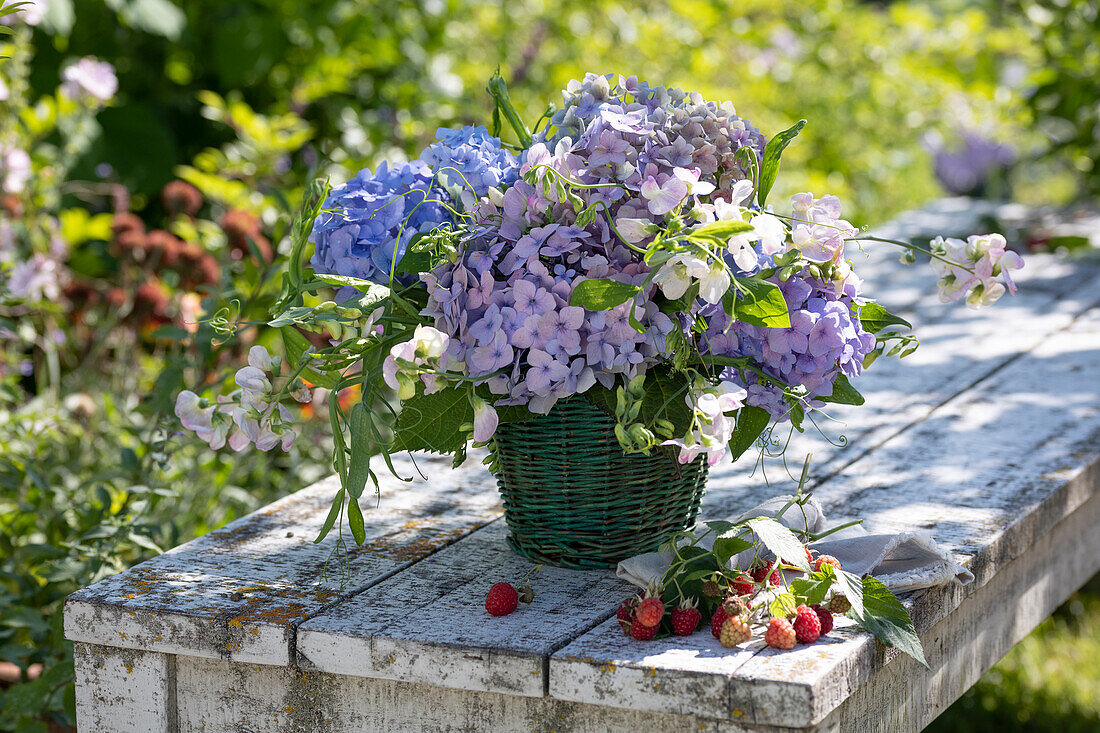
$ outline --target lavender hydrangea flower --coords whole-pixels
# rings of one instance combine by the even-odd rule
[[[61,90],[72,99],[80,101],[93,101],[101,104],[108,101],[117,93],[118,83],[114,68],[110,63],[88,56],[66,66],[61,73]]]
[[[355,277],[386,285],[390,283],[394,265],[401,260],[409,243],[414,237],[451,222],[449,212],[438,202],[447,200],[445,192],[434,186],[432,172],[422,160],[390,166],[384,161],[374,173],[366,169],[344,184],[332,190],[314,224],[309,240],[317,245],[310,264],[316,272]]]

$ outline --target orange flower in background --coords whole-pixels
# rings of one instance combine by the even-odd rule
[[[265,263],[271,263],[273,259],[273,252],[269,240],[262,234],[260,221],[253,215],[246,211],[234,209],[229,211],[222,217],[220,225],[227,236],[230,251],[235,260],[239,260],[252,255],[249,242],[253,244]]]
[[[201,194],[197,188],[191,184],[181,180],[176,180],[167,184],[162,190],[162,203],[166,212],[171,216],[185,215],[193,218],[203,206],[203,200]]]

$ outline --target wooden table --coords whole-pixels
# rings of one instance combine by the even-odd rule
[[[546,569],[535,578],[536,602],[507,617],[490,619],[481,605],[491,583],[521,577],[531,566],[508,549],[495,484],[476,460],[455,471],[444,460],[417,458],[424,480],[385,482],[376,508],[368,511],[365,547],[313,542],[337,485],[330,478],[182,547],[72,595],[65,609],[65,635],[75,642],[78,723],[86,731],[601,731],[635,729],[651,731],[907,731],[925,726],[1100,567],[1100,267],[1033,255],[1019,278],[1021,293],[979,313],[934,302],[934,278],[925,267],[901,268],[893,251],[858,264],[869,279],[867,290],[914,320],[924,345],[906,361],[881,360],[859,381],[867,406],[833,410],[848,444],[840,449],[811,434],[796,437],[790,448],[794,465],[810,450],[815,456],[812,488],[833,520],[863,517],[873,529],[928,530],[976,574],[975,583],[917,592],[905,599],[924,644],[931,672],[845,623],[816,644],[778,653],[756,641],[741,649],[725,650],[707,633],[643,643],[624,638],[612,615],[630,589],[610,572]],[[732,515],[792,486],[773,464],[768,487],[746,462],[714,469],[702,512],[707,519]],[[975,224],[971,205],[947,200],[886,227],[884,233],[903,236],[938,228],[960,233]],[[416,472],[407,458],[397,464],[409,476]]]

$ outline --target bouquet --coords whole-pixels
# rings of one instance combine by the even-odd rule
[[[783,422],[800,431],[829,403],[861,404],[852,381],[880,355],[909,355],[918,344],[905,322],[867,296],[848,256],[851,243],[890,242],[909,263],[923,252],[939,275],[940,296],[978,308],[1015,289],[1010,273],[1024,264],[998,234],[935,240],[927,248],[863,235],[844,218],[836,196],[801,193],[774,208],[769,199],[784,150],[806,124],[804,120],[769,138],[727,104],[621,76],[588,74],[563,90],[563,106],[527,128],[498,75],[487,87],[494,103],[491,128],[442,129],[417,160],[362,171],[337,188],[315,181],[291,230],[292,249],[269,326],[281,331],[285,360],[256,345],[235,377],[238,390],[212,398],[180,393],[176,414],[212,446],[272,448],[295,439],[289,400],[310,401],[312,388],[362,390],[350,410],[333,398],[327,403],[334,434],[333,464],[342,481],[322,537],[345,512],[357,542],[364,538],[359,498],[375,476],[374,457],[395,470],[389,456],[401,451],[431,451],[465,459],[467,445],[490,446],[497,430],[547,414],[562,400],[585,399],[612,419],[618,442],[626,453],[672,452],[681,463],[737,458]],[[513,143],[502,141],[502,123],[507,123]]]

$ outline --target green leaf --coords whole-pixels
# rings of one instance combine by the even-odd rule
[[[694,228],[686,234],[689,241],[707,241],[716,243],[723,246],[728,242],[729,238],[737,234],[752,231],[753,227],[749,222],[736,220],[720,220]]]
[[[333,501],[324,523],[317,536],[313,543],[320,543],[326,537],[333,527],[340,513],[345,496],[345,489],[341,488],[337,493]]]
[[[355,540],[358,545],[362,545],[366,540],[364,518],[356,497],[349,497],[348,513],[349,527]]]
[[[772,283],[762,279],[749,277],[736,279],[736,285],[742,296],[741,302],[737,305],[736,313],[739,320],[754,326],[777,328],[789,328],[791,324],[787,304],[779,287]]]
[[[791,529],[774,519],[765,517],[757,517],[746,522],[763,544],[783,562],[797,567],[805,572],[810,571],[803,545],[799,539]]]
[[[834,381],[832,395],[825,397],[818,397],[821,401],[830,403],[852,405],[861,405],[865,403],[865,399],[850,383],[846,375],[842,373],[838,373]]]
[[[759,206],[764,207],[767,196],[773,186],[779,170],[781,155],[783,151],[798,134],[808,121],[803,119],[791,127],[775,136],[766,143],[761,169],[761,174],[758,195]]]
[[[902,604],[886,587],[882,582],[872,576],[867,576],[862,579],[863,608],[858,614],[853,603],[852,615],[863,628],[869,631],[885,645],[894,647],[904,652],[929,669],[920,640],[910,616]]]
[[[297,368],[311,344],[306,338],[296,327],[288,325],[280,328],[284,344],[287,363],[293,368]],[[300,376],[307,381],[314,385],[331,389],[338,385],[339,375],[319,372],[307,366],[301,371]]]
[[[780,592],[769,605],[769,612],[774,617],[786,617],[795,613],[797,606],[797,601],[794,595],[789,592]]]
[[[583,307],[588,310],[595,311],[607,310],[615,307],[631,299],[642,289],[638,286],[610,279],[596,278],[582,281],[574,287],[570,300],[570,305]]]
[[[745,406],[740,409],[737,416],[736,426],[728,446],[735,461],[750,448],[771,422],[771,416],[765,409],[754,406]]]
[[[841,570],[835,573],[836,577],[836,588],[850,603],[852,607],[852,613],[857,617],[862,616],[864,612],[863,587],[860,577],[846,571]]]
[[[465,390],[448,388],[429,395],[419,394],[405,401],[395,427],[395,442],[392,450],[427,451],[444,454],[453,453],[465,443],[467,436],[458,429],[462,424],[473,422],[473,411]]]
[[[317,280],[339,287],[351,287],[361,291],[376,296],[378,300],[386,297],[389,293],[389,288],[363,279],[353,277],[322,273],[314,273]]]
[[[753,547],[753,543],[741,537],[737,536],[737,531],[734,530],[729,533],[725,533],[716,538],[712,546],[712,550],[716,557],[718,564],[722,567],[726,566],[731,558],[744,551]]]
[[[859,317],[863,330],[873,334],[896,324],[912,330],[912,325],[907,321],[891,313],[883,306],[874,302],[868,302],[859,308]]]
[[[347,486],[347,490],[353,498],[358,499],[362,494],[370,475],[370,465],[371,450],[373,443],[371,434],[372,422],[369,411],[362,402],[358,402],[351,409],[349,423],[351,450]]]
[[[816,573],[803,578],[798,578],[792,581],[789,586],[799,602],[808,605],[819,604],[823,602],[829,589],[834,583],[833,577],[815,577]]]
[[[675,434],[683,434],[690,426],[693,415],[684,398],[688,388],[683,377],[667,368],[657,367],[647,372],[645,383],[645,391],[638,420],[650,426],[659,418],[668,420],[673,423]],[[594,405],[613,417],[615,417],[617,398],[615,389],[608,389],[597,383],[583,394]]]

